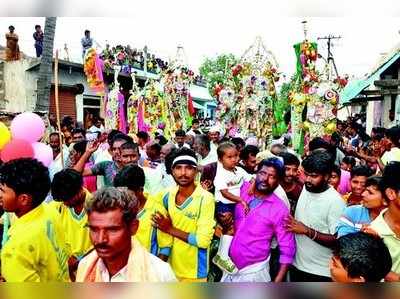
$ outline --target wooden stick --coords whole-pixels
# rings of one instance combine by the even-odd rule
[[[61,129],[60,116],[59,103],[58,84],[58,50],[56,50],[55,62],[54,67],[54,73],[55,93],[55,98],[56,112],[58,131],[59,131],[60,149],[61,159],[62,169],[64,169],[64,164],[63,145],[63,141]]]

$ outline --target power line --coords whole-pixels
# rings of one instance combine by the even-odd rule
[[[343,38],[339,35],[340,36],[336,36],[329,34],[328,36],[320,37],[317,38],[317,40],[326,40],[327,42],[327,58],[326,60],[328,64],[328,66],[331,62],[333,66],[335,71],[336,76],[339,77],[338,71],[337,69],[333,55],[331,51],[332,41],[333,40]]]

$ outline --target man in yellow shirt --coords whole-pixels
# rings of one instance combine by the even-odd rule
[[[55,174],[51,186],[51,192],[54,200],[48,204],[49,211],[54,215],[56,220],[60,222],[64,231],[65,241],[72,255],[69,261],[69,267],[71,280],[74,280],[74,274],[77,269],[79,261],[92,247],[87,226],[87,215],[84,209],[84,202],[90,200],[93,195],[83,187],[83,178],[80,173],[72,169],[65,169]]]
[[[400,201],[400,182],[398,175],[400,172],[400,162],[391,162],[385,166],[382,177],[382,184],[385,192],[385,196],[388,202],[388,208],[382,211],[378,217],[371,223],[370,228],[376,232],[384,241],[389,250],[392,260],[392,268],[390,273],[385,278],[386,281],[393,281],[400,282]]]
[[[194,182],[198,171],[196,155],[192,150],[185,148],[180,148],[175,154],[172,161],[172,174],[178,186],[173,188],[157,197],[161,201],[168,212],[167,217],[158,212],[153,217],[153,221],[155,226],[162,231],[174,237],[171,253],[169,260],[173,270],[180,281],[206,281],[208,273],[209,259],[209,249],[214,231],[215,222],[214,217],[215,203],[213,195]]]
[[[69,253],[66,247],[62,229],[57,221],[53,220],[42,203],[50,189],[50,181],[48,169],[35,159],[25,158],[11,161],[2,165],[0,169],[0,204],[5,212],[14,212],[17,218],[8,231],[1,254],[1,275],[7,282],[38,282],[61,281],[69,281],[68,272],[68,263]]]
[[[159,201],[158,203],[153,196],[145,195],[143,191],[145,184],[145,174],[143,169],[136,165],[128,165],[121,170],[116,176],[114,180],[114,187],[127,187],[129,191],[133,193],[137,199],[139,204],[137,216],[137,220],[139,220],[139,227],[135,235],[135,237],[149,252],[163,260],[167,261],[170,254],[173,238],[169,235],[152,226],[152,215],[156,213],[157,211],[166,214],[165,209]]]

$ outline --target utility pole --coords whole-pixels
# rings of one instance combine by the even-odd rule
[[[307,22],[308,24],[307,20],[305,20],[301,22],[303,25],[304,39],[307,40],[307,31],[308,33]]]
[[[332,52],[331,51],[331,46],[332,40],[339,39],[341,39],[341,36],[336,36],[329,34],[328,36],[320,37],[317,38],[317,40],[326,40],[327,42],[327,52],[328,50],[327,60],[328,66],[331,62],[333,66],[335,71],[336,76],[339,77],[339,75],[337,69]]]

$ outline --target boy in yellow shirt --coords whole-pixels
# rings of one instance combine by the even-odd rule
[[[139,203],[137,218],[139,221],[139,227],[135,235],[135,237],[149,252],[163,260],[167,261],[170,254],[173,240],[172,236],[165,233],[152,226],[152,215],[159,212],[166,214],[164,207],[160,203],[156,201],[154,197],[143,193],[145,182],[145,174],[143,169],[136,165],[128,165],[121,170],[116,176],[114,180],[114,187],[127,187],[129,191],[133,192]]]
[[[185,148],[180,148],[175,154],[172,161],[172,174],[178,186],[173,188],[157,197],[162,202],[168,213],[167,217],[157,212],[153,217],[154,225],[160,230],[174,237],[171,253],[169,261],[175,274],[180,281],[196,282],[205,282],[208,274],[209,258],[209,249],[214,231],[215,222],[214,217],[215,203],[213,195],[194,182],[198,171],[196,154],[192,150]]]
[[[25,158],[10,161],[2,165],[0,169],[0,204],[5,212],[14,212],[17,218],[8,231],[1,254],[1,275],[8,282],[38,282],[61,281],[69,281],[68,272],[68,263],[69,253],[66,247],[62,229],[57,221],[51,217],[42,203],[50,189],[50,181],[48,169],[35,159]]]
[[[59,221],[63,227],[66,244],[72,255],[69,261],[70,275],[72,280],[74,280],[75,274],[79,261],[92,247],[87,226],[88,219],[84,207],[84,203],[92,198],[91,193],[83,187],[83,178],[80,173],[72,169],[65,169],[55,174],[51,186],[51,191],[54,201],[50,202],[47,207],[57,221]]]

